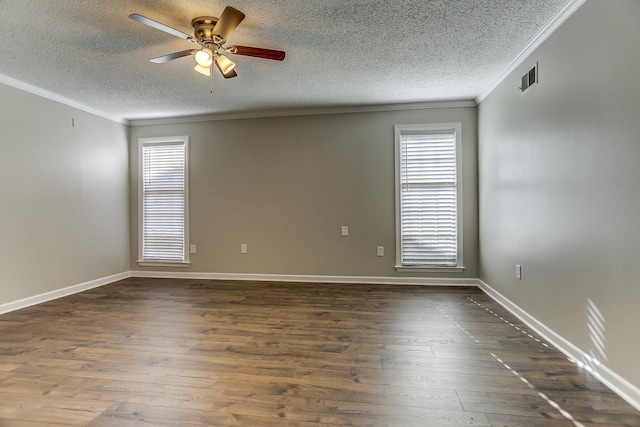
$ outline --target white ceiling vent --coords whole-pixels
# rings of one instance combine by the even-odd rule
[[[534,85],[538,83],[538,64],[537,61],[533,68],[526,72],[521,78],[521,85],[520,89],[522,95],[526,92]]]

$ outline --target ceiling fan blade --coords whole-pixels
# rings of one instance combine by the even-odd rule
[[[176,59],[187,56],[194,55],[199,50],[195,49],[190,49],[188,50],[180,51],[154,58],[150,59],[150,62],[156,63],[158,64],[167,62]]]
[[[240,55],[255,57],[266,59],[279,61],[283,61],[286,55],[284,51],[273,50],[267,49],[244,46],[231,46],[225,50],[230,53]]]
[[[192,36],[161,23],[151,19],[139,14],[132,14],[128,17],[133,20],[167,33],[183,39],[191,40]]]
[[[212,32],[214,36],[218,36],[222,41],[226,41],[228,37],[237,27],[242,21],[245,17],[245,14],[238,10],[228,5],[224,10],[218,21],[214,27]]]

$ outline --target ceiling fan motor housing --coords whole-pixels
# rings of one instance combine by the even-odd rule
[[[218,18],[209,16],[201,16],[193,19],[192,22],[192,26],[194,30],[194,35],[198,41],[204,44],[209,43],[213,43],[217,44],[222,41],[217,40],[213,33],[213,29],[218,21]]]

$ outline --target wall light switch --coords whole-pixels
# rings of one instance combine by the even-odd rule
[[[383,257],[384,255],[384,247],[382,246],[377,246],[377,253],[376,253],[378,257]]]
[[[246,254],[247,252],[247,244],[241,244],[241,249],[240,249],[242,254]]]
[[[515,274],[517,279],[521,280],[521,273],[522,273],[521,269],[521,265],[517,264],[516,265],[516,270]]]
[[[191,254],[195,254],[196,252],[196,245],[194,244],[192,244],[188,247],[190,248],[190,252]]]
[[[349,235],[349,227],[347,226],[342,226],[341,229],[341,236],[345,237]]]

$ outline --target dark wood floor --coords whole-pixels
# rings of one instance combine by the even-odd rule
[[[640,426],[640,413],[549,346],[476,288],[441,288],[375,285],[277,284],[147,279],[129,279],[104,287],[0,316],[0,426],[312,426],[503,426],[548,427]]]

